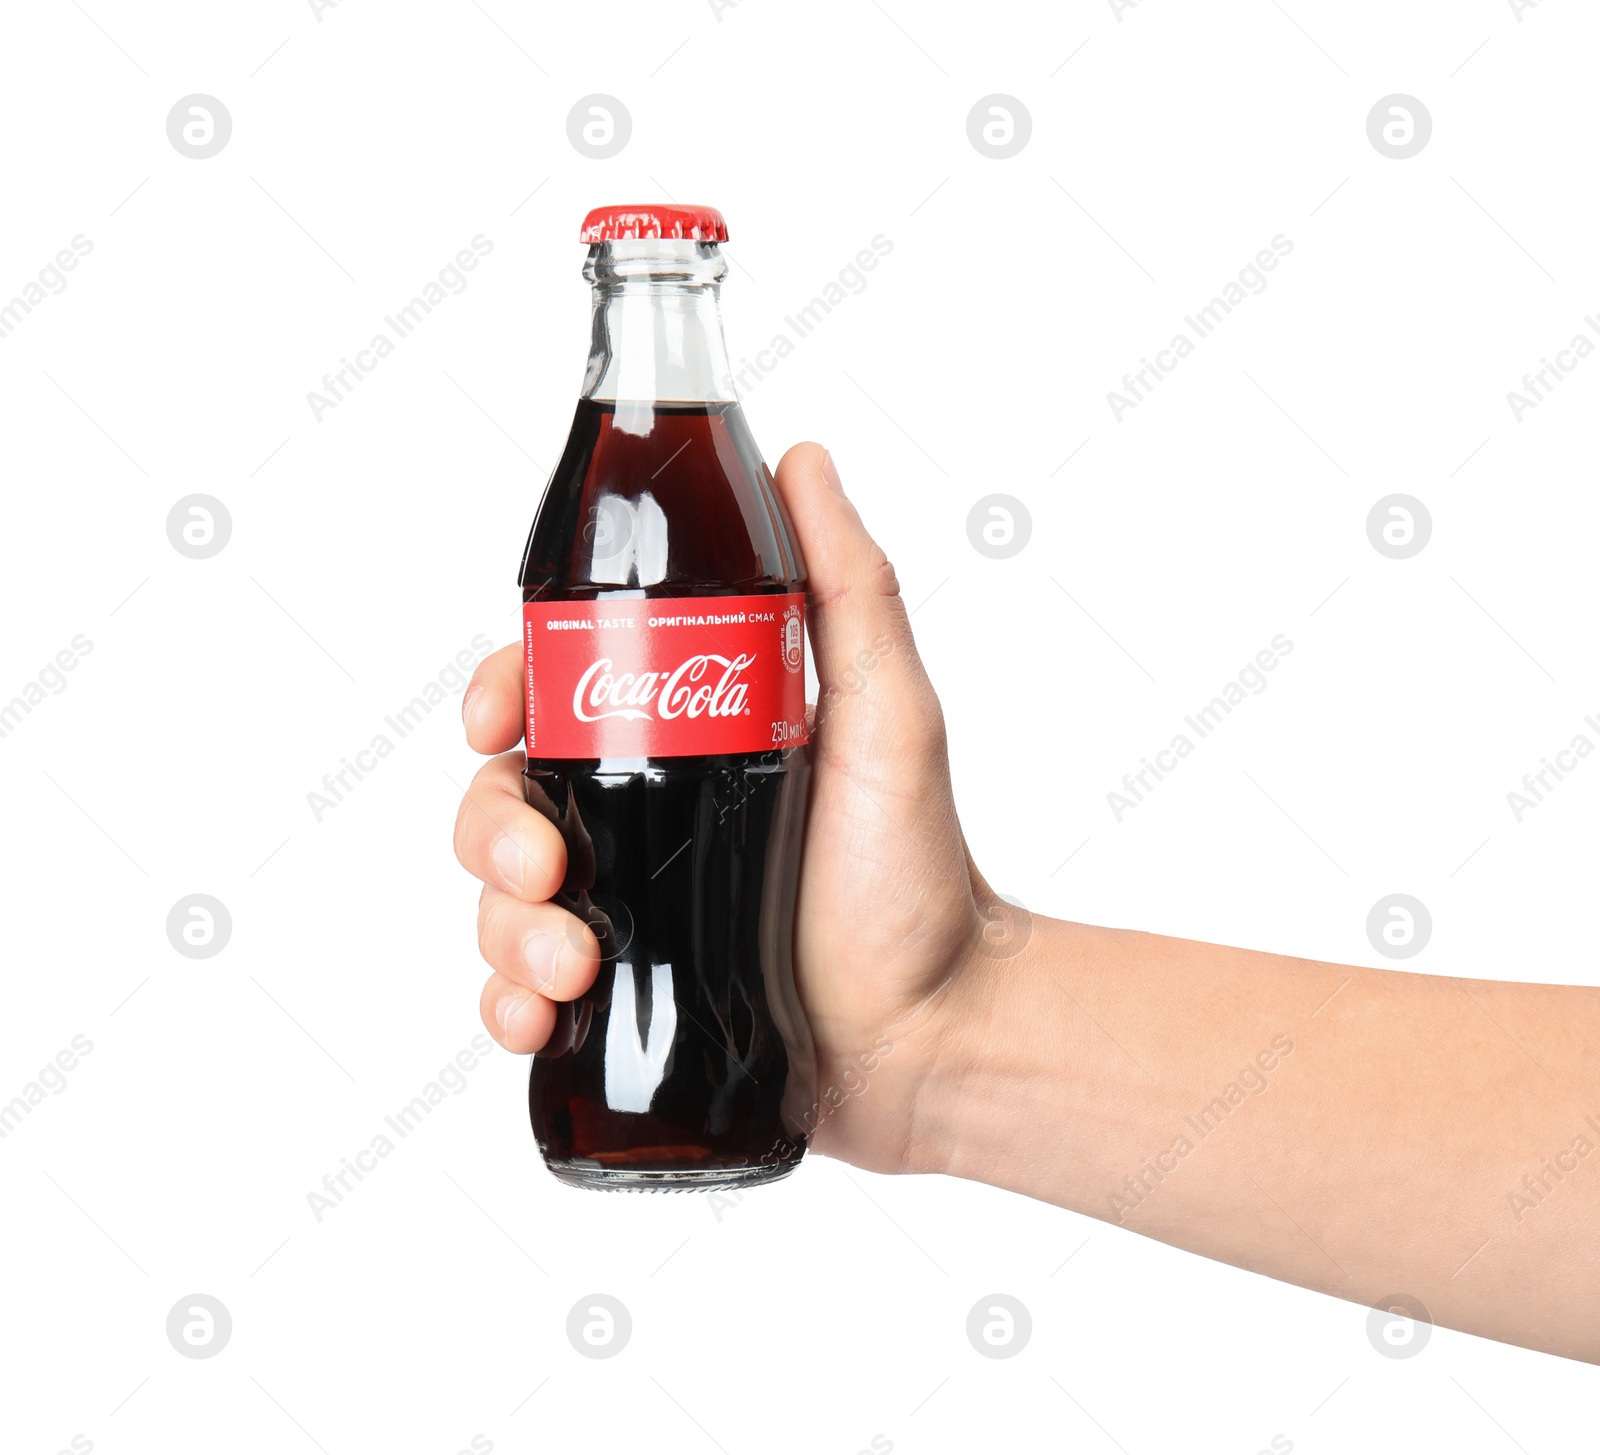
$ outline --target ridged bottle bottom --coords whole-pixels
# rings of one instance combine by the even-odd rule
[[[552,1175],[565,1184],[588,1190],[636,1192],[684,1191],[700,1192],[724,1189],[742,1189],[784,1179],[796,1168],[799,1159],[772,1164],[741,1167],[711,1167],[666,1171],[652,1171],[604,1166],[595,1162],[574,1158],[546,1163]]]

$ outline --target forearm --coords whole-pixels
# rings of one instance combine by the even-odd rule
[[[1135,933],[1036,920],[1030,944],[1011,961],[980,961],[960,984],[938,1057],[917,1101],[916,1142],[923,1165],[1038,1197],[1229,1263],[1366,1304],[1400,1292],[1422,1300],[1436,1323],[1600,1363],[1600,990],[1465,980],[1325,964]]]

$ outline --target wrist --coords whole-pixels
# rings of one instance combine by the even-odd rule
[[[1101,1163],[1149,1078],[1106,1028],[1106,1000],[1120,949],[1121,933],[1038,916],[1022,923],[1022,910],[1010,920],[1014,938],[992,935],[974,948],[953,982],[914,1112],[915,1170],[961,1176],[1104,1218],[1104,1170]]]
[[[930,1172],[1001,1185],[1013,1131],[1020,1119],[1039,1127],[1029,1114],[1043,1078],[1052,1070],[1046,1046],[1051,1037],[1039,1021],[1049,1020],[1050,967],[1062,951],[1069,926],[1000,903],[1005,919],[992,913],[949,977],[931,1025],[931,1035],[912,1113],[909,1172]]]

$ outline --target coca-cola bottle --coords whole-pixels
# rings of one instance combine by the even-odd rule
[[[562,830],[569,862],[559,901],[594,929],[604,957],[593,989],[561,1009],[551,1041],[533,1062],[529,1091],[532,1126],[547,1164],[562,1182],[596,1188],[703,1188],[764,1182],[793,1170],[814,1120],[815,1056],[792,976],[793,919],[809,778],[804,683],[805,570],[785,512],[735,397],[718,308],[726,225],[716,209],[673,205],[596,208],[583,223],[594,312],[588,367],[569,438],[538,508],[521,569],[528,688],[526,798]]]

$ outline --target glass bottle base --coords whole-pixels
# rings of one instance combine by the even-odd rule
[[[583,1158],[545,1163],[552,1175],[566,1185],[589,1190],[634,1192],[739,1190],[780,1180],[788,1176],[798,1164],[799,1159],[773,1164],[654,1171],[628,1167],[609,1167]]]

